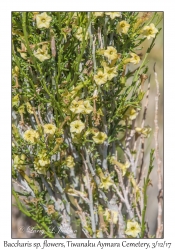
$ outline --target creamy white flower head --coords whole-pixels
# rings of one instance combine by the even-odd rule
[[[36,19],[37,27],[40,28],[49,28],[51,20],[53,19],[45,13],[47,12],[43,12],[43,13],[36,15]]]
[[[111,67],[105,66],[104,69],[104,73],[106,73],[108,78],[108,80],[112,80],[113,78],[117,76],[118,73],[116,72],[117,68],[118,67]]]
[[[135,128],[135,131],[139,133],[140,135],[141,133],[144,137],[148,138],[149,137],[152,130],[151,127],[147,126],[146,126],[142,128],[138,127]]]
[[[15,106],[19,106],[20,101],[19,100],[19,94],[15,95],[12,99],[12,107]]]
[[[37,157],[36,159],[35,157],[34,163],[34,167],[36,171],[40,174],[46,174],[46,170],[47,170],[49,163],[50,165],[50,160],[47,155],[46,152],[41,152],[43,153],[39,153]]]
[[[113,210],[107,209],[107,207],[104,213],[104,217],[105,216],[107,221],[114,223],[112,224],[117,224],[118,220],[118,212]]]
[[[103,17],[105,12],[93,12],[93,15],[96,17]]]
[[[85,127],[84,123],[79,120],[77,120],[70,123],[70,132],[73,133],[74,133],[74,132],[78,134],[82,132],[82,131]]]
[[[82,113],[84,110],[84,105],[82,100],[78,101],[77,100],[73,100],[71,104],[69,109],[74,113],[77,114]]]
[[[125,164],[118,162],[115,156],[112,156],[110,160],[111,164],[116,165],[121,169],[123,176],[125,175],[127,170],[130,166],[130,162],[128,162],[127,160]]]
[[[105,12],[105,14],[110,16],[111,19],[113,19],[117,17],[121,17],[121,12]]]
[[[38,162],[34,162],[34,167],[37,172],[37,173],[42,174],[44,174],[45,176],[47,168],[44,166],[44,167],[39,164]]]
[[[46,60],[50,59],[50,54],[49,56],[48,51],[40,48],[38,48],[37,51],[34,51],[34,56],[40,60],[42,62]]]
[[[118,58],[117,50],[112,46],[107,46],[107,48],[104,52],[104,56],[108,58],[108,60],[114,60]]]
[[[71,137],[73,142],[76,144],[80,144],[82,140],[82,136],[81,133],[77,133],[73,132],[72,134],[71,132]]]
[[[127,228],[125,232],[125,234],[130,236],[134,237],[134,238],[138,236],[138,235],[141,231],[141,228],[139,224],[135,221],[128,221],[127,224]]]
[[[101,132],[98,132],[92,137],[95,143],[100,144],[105,143],[103,142],[107,139],[107,135],[105,133]]]
[[[68,156],[65,161],[66,162],[66,166],[70,168],[73,168],[75,165],[74,158],[72,156]]]
[[[99,186],[101,188],[105,188],[103,189],[108,190],[110,186],[114,185],[113,184],[113,182],[110,177],[110,176],[106,177],[102,177],[101,179],[101,182]]]
[[[75,35],[75,36],[79,41],[83,41],[83,28],[81,27],[79,27],[76,32]],[[88,32],[86,32],[85,39],[86,40],[88,36]]]
[[[19,69],[16,65],[12,70],[12,76],[14,77],[18,77],[19,73]]]
[[[39,165],[43,167],[44,166],[48,165],[50,162],[50,160],[42,158],[39,160],[38,159],[38,163],[41,164]]]
[[[14,164],[14,168],[18,170],[19,171],[25,171],[26,167],[24,164],[25,162],[26,156],[23,154],[19,155],[21,156],[17,155],[14,157],[14,162],[13,160]]]
[[[33,110],[32,107],[28,101],[26,104],[27,111],[31,114],[33,114]]]
[[[158,30],[152,22],[149,26],[145,26],[142,31],[142,35],[145,37],[149,40],[151,38],[155,38],[155,34],[159,31]]]
[[[25,132],[23,136],[24,140],[25,140],[31,143],[35,143],[37,138],[39,137],[39,136],[38,132],[34,131],[36,130],[30,129],[26,131]]]
[[[42,127],[44,127],[44,133],[47,134],[52,134],[53,135],[54,134],[56,130],[56,126],[52,124],[46,124]]]
[[[138,114],[138,113],[133,107],[129,107],[125,113],[125,117],[129,118],[131,120],[137,119],[136,118]]]
[[[133,53],[131,53],[129,54],[133,57],[131,59],[130,57],[130,62],[134,64],[138,64],[140,62],[140,58],[137,54]]]
[[[93,110],[93,108],[90,104],[89,100],[87,100],[83,102],[84,106],[83,114],[90,114]]]
[[[39,133],[38,132],[34,130],[34,132],[33,133],[35,138],[38,139],[39,137]]]
[[[96,75],[94,75],[94,79],[97,85],[101,85],[107,82],[107,74],[103,73],[100,69]]]
[[[119,22],[117,26],[117,32],[120,33],[127,34],[128,30],[129,30],[130,24],[129,25],[126,21],[122,20],[124,21]]]

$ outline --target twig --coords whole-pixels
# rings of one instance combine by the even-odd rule
[[[85,161],[84,160],[85,165],[85,170],[87,181],[88,192],[89,198],[89,205],[91,217],[91,221],[93,234],[93,238],[96,238],[96,226],[94,213],[93,202],[92,190],[93,186],[92,188],[91,183],[88,171],[88,167]],[[84,159],[83,154],[82,157]]]
[[[13,179],[12,180],[13,184],[14,183],[25,191],[28,191],[27,188],[22,185]]]
[[[138,217],[140,222],[141,222],[141,216],[140,212],[138,208],[138,204],[136,204],[136,208],[135,206],[136,212]]]
[[[36,112],[34,107],[32,107],[33,112],[37,125],[40,125],[40,123],[37,116]]]
[[[157,162],[157,166],[158,184],[158,193],[159,191],[158,198],[158,210],[157,225],[156,238],[161,238],[162,236],[163,229],[162,216],[162,198],[163,193],[162,186],[162,179],[161,166],[161,162],[159,154],[158,134],[159,130],[158,121],[158,108],[160,92],[159,89],[159,83],[157,77],[157,73],[155,67],[155,63],[154,66],[154,71],[156,86],[157,91],[155,99],[155,117],[154,121],[155,125],[155,131],[154,135],[155,139],[155,157]]]
[[[147,189],[150,184],[150,178],[149,178],[151,173],[154,166],[153,167],[154,156],[153,158],[154,150],[151,150],[150,155],[150,161],[148,171],[146,178],[144,178],[143,193],[143,209],[141,213],[142,213],[142,217],[141,230],[141,238],[144,238],[146,232],[145,219],[146,212],[147,206]]]
[[[64,208],[63,202],[59,199],[59,203],[58,200],[56,200],[53,192],[49,184],[45,179],[43,175],[40,175],[43,183],[44,183],[45,186],[48,192],[51,199],[52,200],[54,201],[56,210],[58,211],[62,211]]]
[[[118,175],[119,180],[121,189],[122,189],[122,192],[124,197],[123,201],[125,204],[129,214],[130,219],[132,219],[134,217],[133,212],[131,208],[131,206],[128,199],[128,193],[126,189],[125,188],[123,180],[121,171],[119,170],[117,165],[114,166],[114,167]]]
[[[62,186],[61,186],[57,177],[55,171],[54,172],[55,185],[58,190],[60,193],[63,200],[64,201],[65,199],[66,203],[65,205],[66,207],[67,213],[70,214],[70,204],[67,199],[63,189],[62,190]]]
[[[133,170],[135,167],[134,159],[129,149],[128,148],[126,149],[120,141],[116,139],[117,144],[118,144],[123,151],[124,151],[126,159],[130,162],[132,171],[133,173]]]
[[[103,44],[101,34],[101,29],[102,28],[98,27],[98,38],[101,50],[102,48],[103,50]]]
[[[138,162],[140,155],[140,150],[141,152],[141,163],[139,175],[138,180],[138,182],[139,184],[142,179],[145,171],[142,171],[144,160],[144,141],[145,141],[143,136],[141,136],[141,138],[138,148],[138,150],[135,163],[135,174],[133,175],[136,175],[136,170]],[[143,116],[142,121],[141,128],[143,128],[145,124],[146,117],[148,105],[149,99],[150,84],[151,76],[149,76],[147,91],[146,96],[146,100],[144,108]],[[137,142],[136,140],[133,151],[134,150],[136,149],[136,142]]]
[[[119,238],[125,238],[124,229],[125,229],[125,225],[122,212],[122,203],[120,203],[118,208],[119,216],[119,221],[118,226],[119,224],[118,234]]]
[[[111,215],[110,228],[110,233],[109,238],[113,238],[114,231],[113,228],[114,224],[113,226],[113,219],[114,215],[111,210]]]
[[[125,200],[120,191],[119,192],[119,188],[117,188],[117,187],[114,183],[113,186],[117,194],[122,202],[125,202]]]
[[[130,143],[132,139],[135,134],[135,123],[136,119],[135,118],[132,122],[132,127],[130,133],[127,133],[126,140],[126,148],[129,148],[129,145],[131,149],[132,147],[132,145]]]
[[[40,112],[40,104],[38,107],[38,114],[41,125],[43,126],[44,124],[42,120],[42,118]]]
[[[18,174],[18,179],[21,185],[24,186],[24,187],[27,191],[32,197],[35,197],[35,195],[33,191],[30,187],[27,182],[22,176],[19,172]]]
[[[94,35],[93,46],[92,50],[93,60],[94,74],[96,73],[96,64],[95,51],[95,46],[96,38]]]
[[[145,139],[143,135],[141,135],[141,142],[140,140],[141,144],[140,150],[141,152],[141,162],[140,169],[137,182],[139,184],[143,178],[145,171],[144,172],[145,168],[143,171],[144,157],[144,149]]]

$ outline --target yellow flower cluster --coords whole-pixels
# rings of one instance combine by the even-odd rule
[[[130,174],[129,179],[132,184],[133,188],[133,192],[135,196],[135,202],[137,202],[140,197],[140,191],[139,187],[136,183],[136,181],[132,174]]]
[[[19,68],[16,66],[15,66],[12,71],[12,76],[14,77],[18,77],[19,73]]]
[[[121,169],[123,176],[125,175],[127,170],[130,166],[130,163],[128,161],[124,164],[121,163],[116,160],[115,156],[112,156],[110,160],[111,164],[116,165]]]
[[[68,92],[69,95],[73,97],[74,96],[78,93],[78,91],[82,89],[84,87],[84,83],[79,83],[75,88],[73,85],[73,88],[71,92]]]
[[[99,85],[101,85],[107,82],[107,80],[111,80],[115,77],[116,77],[118,73],[117,72],[117,66],[113,67],[114,66],[109,65],[105,62],[104,61],[100,64],[103,66],[104,70],[104,71],[101,69],[98,70],[96,75],[94,75],[94,79],[96,84]],[[118,54],[116,49],[112,46],[107,46],[107,48],[106,50],[102,49],[99,49],[96,54],[103,55],[109,60],[107,61],[114,62],[119,58],[119,54]]]
[[[33,110],[32,107],[28,101],[26,104],[26,106],[28,113],[33,114]]]
[[[83,41],[83,28],[81,27],[79,27],[76,32],[75,35],[75,36],[79,41]],[[88,32],[86,32],[85,39],[86,40],[88,36]]]
[[[93,107],[90,104],[89,100],[84,100],[86,101],[81,100],[77,101],[78,100],[73,100],[71,104],[69,109],[74,113],[77,114],[81,113],[84,114],[89,114],[93,111]]]
[[[121,12],[95,12],[92,14],[96,17],[103,17],[104,15],[104,14],[108,16],[110,16],[110,17],[112,20],[117,17],[121,17]]]
[[[36,171],[40,174],[46,174],[46,170],[47,170],[49,163],[50,165],[50,160],[47,155],[46,152],[42,151],[44,152],[38,154],[37,158],[35,158],[34,163],[34,167]]]
[[[28,142],[32,143],[36,143],[38,138],[39,138],[39,133],[36,131],[32,129],[28,129],[28,131],[27,129],[23,135],[24,140],[26,140]],[[52,124],[46,124],[44,125],[43,126],[45,135],[46,134],[54,135],[52,134],[54,134],[56,130],[56,126]]]
[[[105,12],[106,15],[109,15],[112,20],[117,17],[121,17],[121,12]]]
[[[15,107],[19,106],[20,101],[19,100],[19,95],[18,94],[16,95],[12,98],[12,107],[17,106]]]
[[[24,114],[25,112],[25,107],[26,106],[22,105],[18,108],[18,112],[21,114]]]
[[[152,130],[149,126],[145,126],[144,128],[136,127],[135,130],[137,133],[144,135],[144,137],[148,138],[149,137]]]
[[[92,14],[96,17],[103,17],[105,12],[95,12]]]
[[[114,224],[117,224],[118,220],[118,212],[113,210],[107,209],[107,207],[104,213],[104,215],[106,219],[106,221],[111,222]]]
[[[26,157],[24,154],[19,155],[21,156],[17,155],[15,156],[14,159],[14,168],[18,170],[18,171],[22,171],[20,170],[24,171],[26,167],[24,164]]]
[[[75,166],[74,158],[72,156],[68,156],[65,161],[67,167],[72,168]]]
[[[108,75],[107,76],[107,78],[109,81],[113,79],[113,78],[117,76],[117,74],[118,74],[116,70],[117,70],[117,66],[115,67],[109,67],[105,62],[103,63],[102,64],[104,68],[104,74]]]
[[[38,132],[32,129],[28,129],[30,130],[26,130],[23,136],[24,140],[26,140],[28,142],[32,143],[36,143],[36,142],[39,137],[39,136]]]

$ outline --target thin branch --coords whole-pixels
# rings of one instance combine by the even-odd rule
[[[133,212],[131,208],[131,206],[128,199],[128,193],[126,189],[125,190],[125,186],[123,180],[122,174],[120,170],[119,170],[117,165],[114,166],[114,167],[118,175],[120,186],[121,187],[124,198],[123,202],[124,202],[128,211],[130,219],[132,219],[134,217]]]
[[[162,180],[161,163],[162,163],[160,159],[159,152],[158,134],[159,130],[158,121],[158,109],[160,92],[159,89],[159,83],[157,77],[157,73],[155,67],[155,63],[154,65],[154,71],[156,86],[157,91],[155,99],[155,117],[154,121],[155,125],[155,131],[154,135],[155,139],[155,156],[157,163],[157,167],[158,185],[158,193],[159,191],[158,198],[158,210],[157,225],[156,238],[161,238],[162,236],[163,229],[162,216],[162,201],[163,195],[162,184]]]
[[[91,221],[93,234],[93,238],[96,238],[96,226],[94,213],[93,200],[92,190],[93,188],[91,184],[91,181],[89,176],[88,167],[85,161],[84,160],[85,166],[85,171],[87,180],[87,184],[89,199],[89,206],[91,217]],[[82,154],[83,160],[84,158]]]
[[[141,164],[139,174],[138,182],[139,184],[143,177],[143,173],[146,171],[142,171],[143,166],[144,162],[144,145],[145,141],[143,136],[141,136],[138,148],[137,153],[135,164],[135,171],[134,175],[136,175],[136,170],[138,162],[140,155],[140,151],[141,153]],[[148,83],[147,91],[146,96],[146,101],[145,103],[143,115],[141,127],[142,128],[144,127],[147,113],[147,111],[149,100],[150,84],[151,76],[149,76]],[[133,151],[134,150],[136,149],[136,145],[137,141],[136,140]]]
[[[38,114],[41,125],[43,126],[44,124],[42,120],[41,114],[40,111],[40,104],[38,107]]]

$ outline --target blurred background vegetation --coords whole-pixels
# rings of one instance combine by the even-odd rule
[[[146,142],[145,147],[145,164],[147,165],[149,161],[149,155],[150,149],[155,147],[154,136],[154,128],[155,104],[156,86],[154,78],[154,72],[153,67],[156,62],[156,70],[158,75],[158,79],[160,86],[159,111],[158,117],[159,131],[159,150],[160,158],[162,161],[162,172],[163,170],[163,107],[164,103],[163,95],[164,97],[163,89],[164,91],[163,82],[163,73],[164,69],[163,64],[163,41],[164,43],[163,34],[163,25],[164,21],[163,20],[159,23],[158,28],[161,27],[162,29],[156,40],[156,43],[154,47],[148,57],[149,63],[148,65],[149,67],[147,75],[151,75],[151,85],[149,101],[147,114],[147,118],[145,124],[145,125],[149,125],[152,129],[152,133],[150,137]],[[43,238],[40,234],[28,232],[32,228],[34,227],[35,223],[28,218],[19,211],[16,207],[12,206],[12,238]],[[157,184],[157,165],[155,160],[154,164],[154,168],[151,175],[151,179],[153,180],[154,185],[148,188],[148,197],[147,217],[149,217],[149,224],[150,234],[154,235],[156,233],[157,223],[157,197],[158,193]],[[146,50],[151,42],[151,39],[145,41],[143,45],[144,46],[141,52],[145,54]],[[147,90],[148,79],[145,83],[144,90]],[[12,197],[12,204],[14,203],[14,199]],[[153,12],[149,14],[153,15]],[[143,12],[140,12],[141,15]],[[144,101],[143,104],[144,107]],[[142,118],[142,116],[139,117]]]

